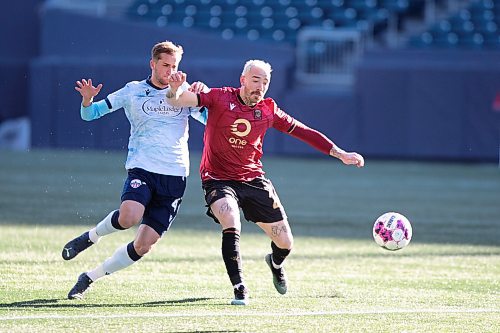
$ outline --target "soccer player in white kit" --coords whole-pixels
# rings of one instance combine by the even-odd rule
[[[117,91],[110,94],[103,100],[93,103],[93,99],[99,92],[103,85],[93,86],[91,79],[78,81],[75,89],[82,95],[81,118],[87,121],[95,120],[107,114],[123,108],[131,126],[128,148],[128,154],[125,166],[129,175],[123,188],[119,210],[112,211],[93,228],[67,243],[62,250],[63,259],[70,260],[92,245],[97,243],[101,237],[117,231],[127,229],[141,222],[134,240],[118,248],[114,254],[92,270],[80,274],[77,282],[68,294],[68,299],[82,299],[92,283],[105,276],[132,265],[150,251],[152,247],[169,228],[176,216],[186,187],[186,178],[189,172],[188,131],[188,117],[190,116],[205,124],[208,111],[204,108],[176,107],[169,104],[165,97],[165,90],[169,85],[169,76],[176,72],[183,53],[182,47],[166,41],[158,43],[152,48],[150,64],[151,76],[141,81],[132,81]],[[181,87],[183,91],[187,89],[198,92],[209,90],[202,82],[196,82],[190,87],[187,83]]]

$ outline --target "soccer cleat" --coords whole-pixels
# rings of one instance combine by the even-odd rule
[[[231,302],[231,305],[247,305],[249,304],[249,300],[248,289],[246,289],[244,285],[240,285],[239,287],[234,289],[234,293],[235,297],[234,298]]]
[[[94,244],[90,239],[89,236],[89,232],[87,231],[78,237],[72,240],[65,245],[62,251],[62,256],[64,260],[70,260],[77,256],[78,254]]]
[[[78,278],[77,282],[68,294],[68,299],[83,299],[86,292],[89,288],[90,286],[93,282],[86,273],[82,273]]]
[[[287,284],[285,272],[283,267],[277,269],[273,266],[272,259],[272,254],[267,254],[265,258],[265,260],[271,270],[273,277],[273,283],[277,291],[281,294],[285,294],[287,291]]]

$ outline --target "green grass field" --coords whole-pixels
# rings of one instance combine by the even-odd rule
[[[35,151],[28,153],[0,152],[0,332],[383,332],[500,332],[500,170],[494,164],[423,163],[368,160],[364,169],[344,166],[339,161],[324,159],[266,158],[264,163],[287,211],[295,236],[295,248],[286,265],[290,286],[289,291],[284,297],[275,291],[264,257],[270,248],[270,241],[252,223],[244,222],[241,244],[246,279],[251,292],[251,305],[246,307],[229,306],[232,292],[220,254],[220,228],[205,216],[197,169],[199,156],[194,153],[187,192],[178,217],[170,231],[151,252],[137,264],[96,282],[83,301],[67,300],[66,295],[80,273],[93,268],[112,254],[117,247],[133,240],[135,229],[109,235],[72,261],[64,262],[59,253],[66,242],[94,225],[111,210],[117,208],[125,174],[123,152],[55,151]],[[400,211],[413,222],[413,240],[407,248],[396,252],[383,251],[370,236],[374,219],[386,211]]]

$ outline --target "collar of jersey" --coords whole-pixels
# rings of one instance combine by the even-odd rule
[[[152,87],[153,88],[157,90],[162,90],[167,88],[162,88],[158,87],[152,83],[151,78],[151,76],[148,76],[146,80],[146,83]]]
[[[246,105],[244,101],[242,99],[239,92],[240,92],[241,88],[237,90],[237,95],[236,93],[238,101],[244,106],[246,106],[252,109],[256,107],[260,102],[253,106]]]

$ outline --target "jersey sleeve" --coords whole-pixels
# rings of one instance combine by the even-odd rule
[[[322,133],[303,124],[276,106],[274,116],[274,122],[273,127],[294,137],[308,144],[318,150],[328,155],[333,146],[333,142]]]
[[[222,93],[221,89],[219,88],[211,88],[209,92],[204,93],[204,92],[197,94],[198,98],[198,106],[204,106],[208,108],[209,108],[213,105],[214,101],[217,101]]]
[[[208,117],[208,108],[204,107],[190,107],[190,116],[198,121],[204,125],[206,125]]]
[[[131,100],[130,92],[131,86],[132,83],[128,83],[122,88],[108,95],[106,99],[105,99],[111,112],[115,111],[121,108],[127,107],[129,104]]]
[[[105,115],[106,114],[111,112],[105,99],[100,101],[96,102],[85,108],[82,104],[81,107],[80,112],[81,114],[81,118],[86,121],[91,121],[99,118]]]
[[[293,127],[296,122],[296,120],[291,116],[282,110],[274,103],[273,104],[274,111],[273,126],[274,128],[282,132],[289,132],[289,130]]]
[[[189,107],[190,116],[204,125],[206,125],[208,117],[208,109],[205,107]],[[181,91],[185,91],[189,89],[191,85],[186,82],[185,82],[180,87]]]
[[[81,104],[81,118],[84,120],[89,121],[97,119],[107,114],[117,110],[125,106],[125,103],[129,100],[129,96],[127,95],[128,87],[128,83],[126,86],[110,94],[103,100],[93,103],[89,106],[85,107]]]
[[[331,149],[334,145],[332,141],[322,133],[303,124],[295,119],[295,123],[288,132],[290,135],[306,143],[325,154],[329,155]]]

